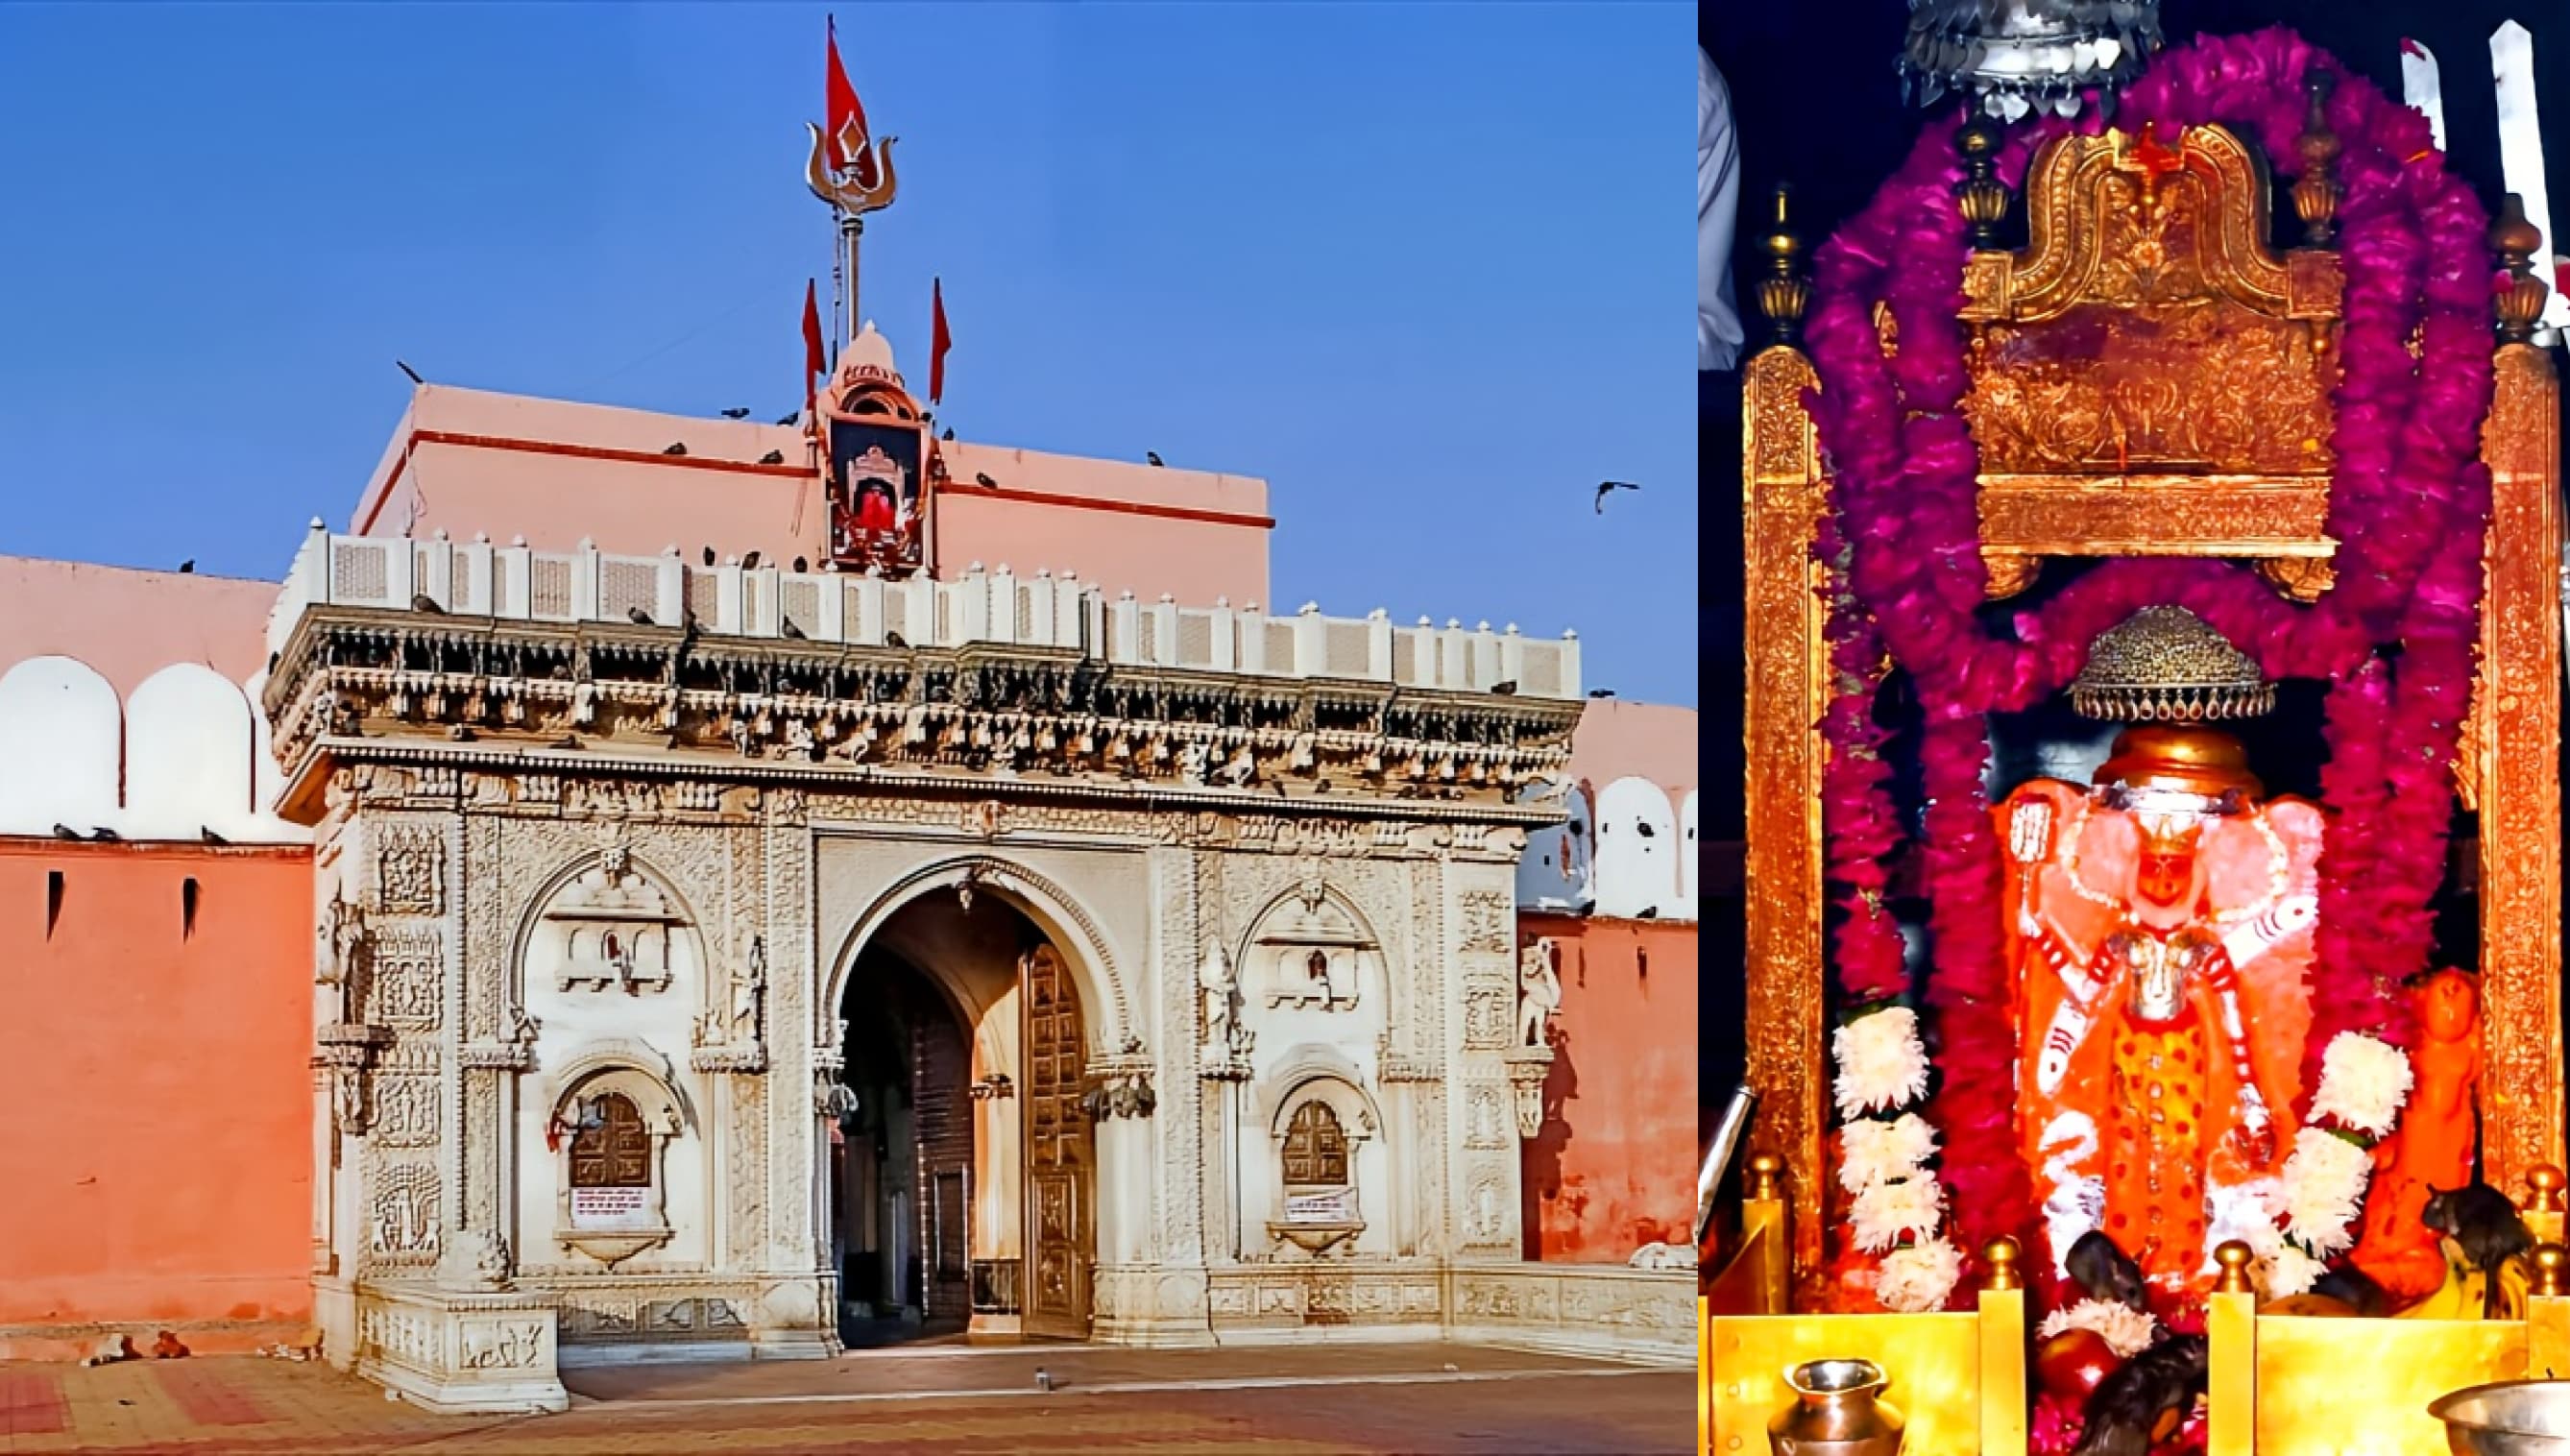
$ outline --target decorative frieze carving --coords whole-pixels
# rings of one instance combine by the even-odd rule
[[[445,948],[439,925],[432,923],[383,923],[372,930],[362,978],[373,1019],[397,1027],[432,1028],[443,1021],[444,1005]]]
[[[369,1249],[374,1262],[387,1265],[431,1265],[437,1260],[440,1244],[439,1206],[440,1178],[428,1164],[379,1162],[375,1165],[369,1223]]]
[[[380,826],[381,844],[376,863],[376,909],[383,914],[433,916],[445,913],[445,836],[437,825],[397,823]]]
[[[529,747],[563,739],[720,751],[743,762],[839,768],[908,765],[1008,776],[1151,781],[1207,791],[1503,804],[1524,784],[1559,776],[1580,704],[1532,697],[1415,691],[1358,693],[1287,679],[1065,661],[1053,652],[984,644],[954,649],[910,650],[709,638],[676,628],[600,653],[576,625],[505,621],[462,627],[444,616],[396,622],[326,607],[309,609],[270,681],[277,747],[294,762],[323,734],[344,750],[363,732],[482,743],[520,735]],[[567,812],[647,816],[663,811],[621,783],[590,784]],[[409,784],[412,795],[460,801],[465,785],[459,758]],[[1370,833],[1335,815],[1306,821],[1306,832],[1355,836],[1360,854]],[[1297,852],[1330,853],[1316,840]]]
[[[389,1148],[425,1148],[437,1146],[442,1127],[439,1052],[432,1042],[404,1041],[384,1053],[372,1076],[372,1114],[370,1132],[377,1146]]]
[[[1464,1030],[1466,1048],[1476,1050],[1503,1050],[1511,1045],[1511,1017],[1513,996],[1507,986],[1490,982],[1472,982],[1465,987]]]
[[[1457,897],[1461,918],[1461,934],[1458,949],[1467,954],[1505,954],[1510,948],[1511,895],[1498,890],[1468,890]]]

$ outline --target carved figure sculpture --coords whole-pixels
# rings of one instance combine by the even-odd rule
[[[2447,1273],[2437,1234],[2420,1216],[2433,1191],[2461,1188],[2472,1183],[2475,1124],[2473,1091],[2482,1067],[2482,1041],[2477,982],[2460,971],[2446,969],[2429,976],[2414,991],[2420,1036],[2410,1055],[2414,1086],[2395,1133],[2377,1144],[2373,1152],[2375,1175],[2367,1189],[2362,1231],[2352,1260],[2397,1299],[2416,1299],[2436,1291]]]
[[[753,936],[743,967],[733,980],[730,1010],[734,1040],[745,1043],[756,1040],[759,1032],[759,1014],[766,986],[766,961],[763,936]]]
[[[1519,955],[1517,1045],[1538,1048],[1546,1045],[1545,1034],[1549,1020],[1561,1003],[1562,991],[1554,965],[1556,946],[1549,937],[1543,937],[1521,949]]]
[[[1211,1064],[1228,1056],[1233,1024],[1233,999],[1236,993],[1236,981],[1227,955],[1219,943],[1211,943],[1199,971],[1199,985],[1203,1011],[1203,1037],[1204,1059]]]
[[[2088,792],[2058,780],[2036,780],[2016,789],[1996,811],[2016,871],[2004,897],[2010,962],[2018,981],[2019,1145],[2036,1183],[2055,1269],[2081,1234],[2101,1228],[2160,1288],[2182,1294],[2210,1287],[2213,1245],[2273,1224],[2279,1173],[2294,1132],[2287,1122],[2310,1016],[2303,975],[2311,954],[2322,814],[2291,798],[2264,804],[2240,742],[2201,721],[2265,710],[2273,692],[2219,635],[2182,610],[2154,609],[2100,638],[2073,700],[2088,717],[2175,716],[2189,726],[2128,728]]]

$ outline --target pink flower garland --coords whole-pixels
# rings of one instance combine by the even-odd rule
[[[1935,972],[1928,989],[1943,1078],[1931,1105],[1959,1231],[1968,1245],[2023,1227],[2032,1211],[2012,1129],[2014,1041],[1997,903],[2003,866],[1983,790],[1989,711],[2026,709],[2068,684],[2095,636],[2148,604],[2185,605],[2253,656],[2270,676],[2329,680],[2325,789],[2334,816],[2324,856],[2311,1033],[2301,1082],[2307,1106],[2329,1041],[2351,1029],[2404,1044],[2409,1028],[2398,981],[2425,966],[2451,811],[2446,777],[2471,680],[2489,480],[2475,453],[2490,394],[2489,304],[2494,278],[2478,204],[2429,145],[2425,121],[2283,30],[2207,40],[2165,54],[2125,98],[2125,123],[2167,127],[2222,122],[2249,134],[2291,175],[2310,67],[2342,73],[2328,119],[2342,139],[2344,314],[2330,519],[2338,584],[2317,610],[2287,604],[2244,568],[2214,561],[2140,558],[2105,562],[1999,638],[1982,631],[1976,451],[1958,406],[1967,383],[1957,311],[1968,248],[1953,190],[1962,173],[1950,128],[1931,125],[1901,172],[1819,252],[1809,346],[1824,387],[1808,400],[1829,459],[1839,517],[1821,545],[1846,585],[1830,617],[1837,691],[1822,725],[1834,751],[1823,785],[1828,877],[1843,915],[1832,942],[1845,999],[1876,1003],[1908,992],[1898,930],[1882,904],[1884,859],[1902,838],[1871,710],[1885,655],[1912,676],[1927,714],[1923,755]],[[2052,121],[2018,130],[1999,154],[1999,176],[2016,186],[2040,144],[2070,129]],[[1888,305],[1900,350],[1886,358],[1872,316]]]

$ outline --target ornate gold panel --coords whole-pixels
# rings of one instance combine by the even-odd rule
[[[2039,157],[2027,185],[2031,243],[2022,253],[1976,252],[1964,277],[1972,386],[1965,403],[1985,463],[1979,503],[1994,596],[2023,589],[2044,556],[2177,555],[2255,560],[2279,590],[2308,601],[2326,589],[2334,546],[2325,528],[2341,279],[2334,252],[2267,248],[2268,180],[2238,139],[2208,127],[2188,131],[2173,149],[2121,134],[2061,140]],[[2488,1059],[2482,1090],[2487,1181],[2510,1187],[2534,1164],[2564,1162],[2560,973],[2561,531],[2557,379],[2541,351],[2517,343],[2497,348],[2497,394],[2483,444],[2495,485],[2480,670],[2456,778],[2480,813],[2480,913]],[[1808,1293],[1821,1258],[1827,1114],[1819,718],[1827,703],[1827,642],[1811,547],[1828,492],[1802,396],[1815,377],[1800,351],[1780,344],[1751,359],[1746,371],[1746,472],[1749,1072],[1761,1100],[1756,1145],[1784,1157],[1795,1203],[1794,1260]]]

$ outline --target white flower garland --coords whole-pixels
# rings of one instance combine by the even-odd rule
[[[1941,1308],[1960,1277],[1960,1253],[1942,1237],[1929,1237],[1910,1246],[1894,1250],[1883,1258],[1876,1290],[1878,1299],[1889,1309],[1899,1312],[1921,1312]]]
[[[1938,1233],[1945,1207],[1944,1189],[1926,1166],[1938,1152],[1934,1129],[1910,1108],[1926,1094],[1928,1070],[1915,1010],[1896,1006],[1867,1013],[1839,1028],[1832,1039],[1838,1071],[1834,1092],[1842,1119],[1839,1182],[1851,1199],[1851,1239],[1861,1252],[1884,1252],[1877,1270],[1876,1297],[1886,1308],[1908,1313],[1942,1308],[1960,1278],[1961,1254]]]
[[[1905,1113],[1893,1121],[1860,1118],[1844,1124],[1839,1179],[1844,1190],[1853,1197],[1878,1184],[1910,1178],[1936,1152],[1934,1129],[1915,1113]]]
[[[2313,1120],[2297,1138],[2282,1175],[2282,1211],[2288,1245],[2280,1239],[2277,1253],[2260,1250],[2270,1276],[2264,1282],[2269,1298],[2307,1290],[2324,1269],[2320,1262],[2352,1246],[2372,1168],[2369,1144],[2393,1130],[2414,1080],[2404,1052],[2359,1033],[2344,1032],[2324,1051],[2322,1080],[2313,1100]]]
[[[2129,1358],[2148,1347],[2157,1336],[2157,1321],[2147,1312],[2119,1302],[2088,1298],[2052,1312],[2038,1324],[2037,1337],[2047,1339],[2070,1328],[2087,1329],[2101,1336],[2119,1358]]]
[[[1843,1121],[1852,1122],[1873,1112],[1894,1110],[1917,1101],[1928,1089],[1928,1065],[1919,1035],[1917,1014],[1909,1008],[1896,1006],[1868,1013],[1838,1028],[1832,1045],[1839,1065],[1834,1094]]]
[[[2408,1058],[2400,1050],[2361,1034],[2347,1032],[2335,1037],[2324,1053],[2322,1082],[2313,1104],[2312,1119],[2333,1118],[2344,1128],[2377,1139],[2390,1133],[2412,1087],[2413,1075]]]

